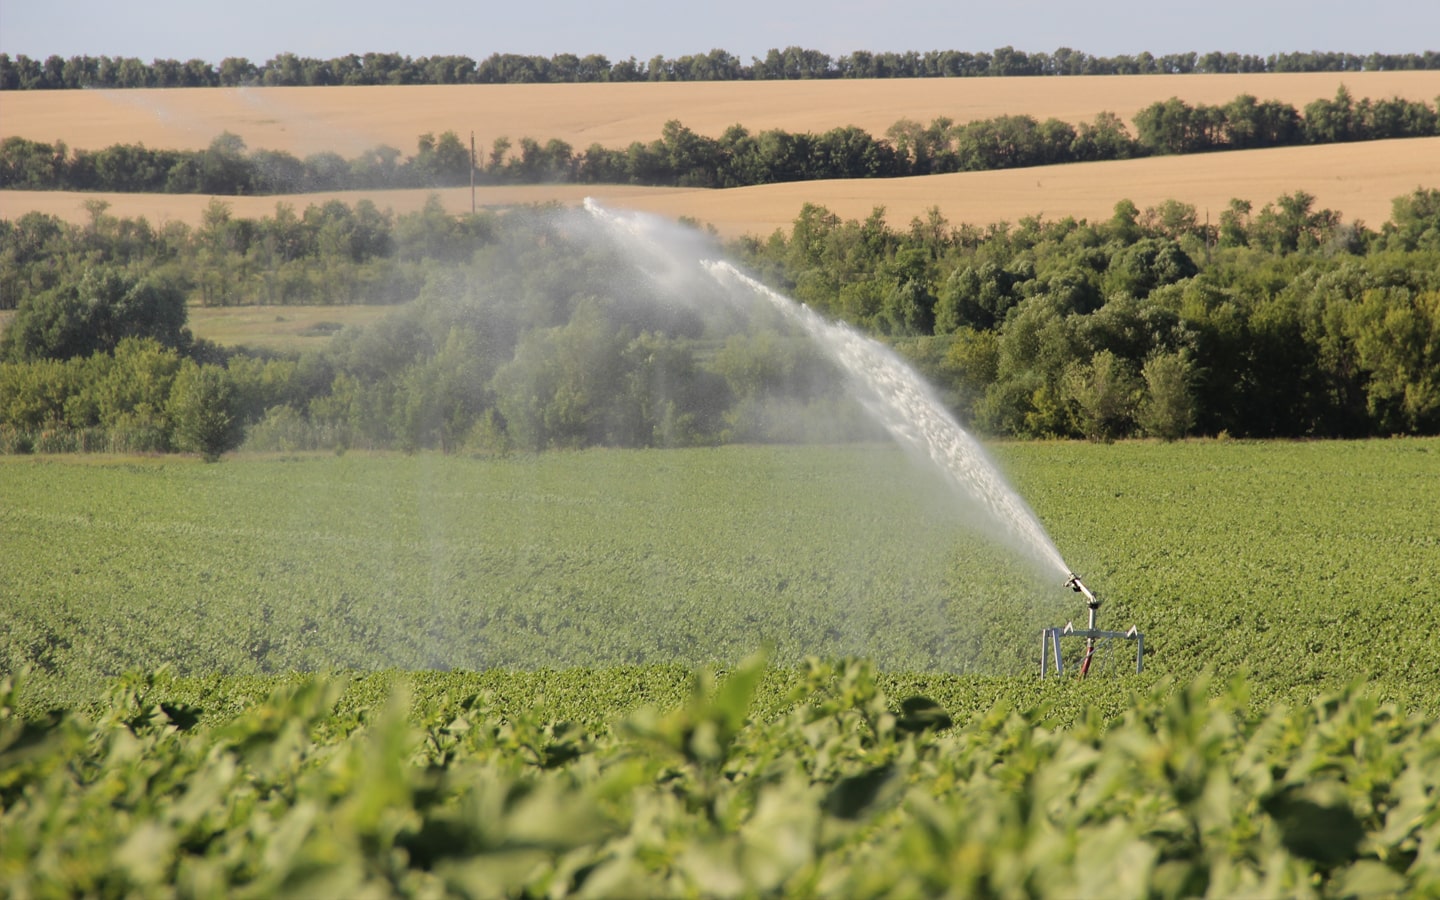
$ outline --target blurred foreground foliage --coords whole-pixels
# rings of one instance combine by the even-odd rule
[[[1244,680],[1141,684],[1138,680],[1026,683],[1044,696],[1023,706],[990,697],[947,707],[922,695],[893,700],[907,686],[861,662],[809,662],[781,673],[754,656],[719,680],[710,671],[657,673],[667,696],[607,706],[585,691],[608,682],[622,696],[638,673],[621,669],[561,674],[545,681],[550,699],[521,690],[465,691],[473,675],[365,677],[349,685],[328,676],[248,683],[176,679],[166,672],[126,674],[93,710],[20,717],[11,678],[0,690],[0,891],[10,896],[338,896],[355,897],[786,896],[1283,897],[1434,896],[1440,885],[1440,727],[1351,690],[1296,707],[1253,705]],[[562,706],[589,721],[557,718]]]

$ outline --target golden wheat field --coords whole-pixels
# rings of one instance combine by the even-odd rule
[[[1108,110],[1128,120],[1145,105],[1174,96],[1193,104],[1222,104],[1244,93],[1301,107],[1344,86],[1355,96],[1440,102],[1440,71],[1288,74],[698,83],[288,88],[19,92],[0,95],[0,138],[16,135],[92,150],[120,142],[179,148],[201,148],[223,130],[240,135],[251,149],[285,150],[301,155],[328,150],[350,156],[381,143],[412,152],[419,133],[474,132],[482,156],[496,137],[564,140],[580,151],[594,143],[613,148],[657,138],[665,122],[676,118],[698,133],[716,136],[735,123],[757,132],[770,128],[817,132],[851,124],[878,136],[901,118],[927,123],[941,116],[960,122],[1012,113],[1083,123]],[[572,185],[480,189],[476,201],[488,207],[551,201],[572,204],[589,195],[611,204],[706,222],[727,238],[788,227],[804,202],[820,203],[845,218],[862,218],[881,205],[890,224],[901,226],[935,206],[951,223],[1013,221],[1025,216],[1106,218],[1116,201],[1126,197],[1142,207],[1173,198],[1217,214],[1233,198],[1248,199],[1257,207],[1295,189],[1313,193],[1319,204],[1375,226],[1389,217],[1391,199],[1421,186],[1440,187],[1440,138],[1215,154],[904,179],[783,184],[721,191]],[[428,190],[224,199],[238,216],[266,216],[280,198],[299,207],[334,197],[352,202],[363,195],[398,213],[420,207]],[[105,194],[114,214],[197,223],[208,196]],[[83,221],[88,195],[44,192],[0,192],[0,216],[13,219],[32,208]],[[470,209],[469,189],[437,191],[452,212]]]
[[[1148,104],[1175,96],[1193,104],[1223,104],[1244,93],[1288,103],[1299,109],[1315,99],[1330,99],[1342,84],[1356,97],[1400,97],[1434,103],[1440,95],[1440,71],[1225,75],[986,78],[363,87],[237,88],[8,92],[0,98],[0,139],[14,135],[42,141],[62,140],[72,148],[97,149],[117,143],[139,143],[158,148],[199,149],[224,130],[240,135],[251,149],[283,150],[301,155],[330,150],[349,157],[382,143],[412,153],[419,134],[452,131],[466,137],[473,131],[482,153],[497,137],[565,140],[579,152],[594,143],[613,148],[658,138],[666,121],[678,120],[697,133],[716,137],[734,123],[752,130],[823,131],[850,124],[878,136],[903,118],[927,124],[941,115],[960,123],[1012,113],[1079,123],[1108,110],[1127,120]]]

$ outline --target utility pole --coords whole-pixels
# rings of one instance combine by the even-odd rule
[[[476,212],[475,181],[476,162],[475,137],[473,129],[470,134],[470,189],[472,205],[472,217]]]

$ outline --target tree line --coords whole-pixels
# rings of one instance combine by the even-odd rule
[[[314,153],[302,159],[285,151],[249,150],[241,137],[225,131],[202,150],[151,149],[140,144],[119,144],[97,151],[70,148],[62,142],[46,143],[13,136],[0,143],[0,188],[14,189],[160,193],[201,193],[232,196],[298,193],[356,189],[435,187],[468,183],[471,171],[470,149],[450,130],[437,138],[432,134],[419,135],[416,152],[407,158],[394,148],[379,145],[348,160],[334,152]],[[478,169],[482,181],[523,181],[527,172],[527,143],[522,143],[520,156],[508,160],[502,150],[499,158]]]
[[[892,52],[857,51],[837,56],[794,46],[773,49],[747,63],[723,49],[671,58],[658,55],[644,62],[632,57],[614,62],[601,54],[544,56],[495,53],[481,60],[462,55],[411,56],[394,53],[365,53],[322,59],[282,53],[258,65],[244,57],[227,57],[217,65],[204,60],[153,59],[149,64],[133,57],[50,55],[43,60],[0,52],[0,90],[28,90],[272,86],[556,83],[973,77],[1432,70],[1440,68],[1440,53],[1360,54],[1323,51],[1275,53],[1266,56],[1218,51],[1096,56],[1062,46],[1052,53],[1022,51],[1007,45],[988,53],[951,50]]]
[[[1122,200],[1107,222],[1022,220],[1015,226],[953,227],[935,212],[900,233],[885,227],[879,211],[865,222],[841,221],[821,207],[807,206],[787,239],[746,240],[746,262],[810,306],[891,340],[948,394],[960,416],[990,434],[1018,437],[1085,437],[1099,441],[1141,435],[1171,438],[1192,434],[1267,437],[1352,437],[1440,431],[1440,189],[1419,189],[1394,201],[1392,218],[1376,232],[1315,205],[1314,197],[1300,190],[1255,209],[1249,201],[1233,200],[1214,226],[1200,221],[1194,207],[1172,201],[1142,211]]]
[[[407,158],[391,147],[376,147],[348,160],[330,151],[303,158],[281,151],[248,151],[242,138],[226,132],[201,151],[163,150],[123,144],[92,152],[13,136],[0,143],[0,188],[242,195],[300,193],[338,190],[460,186],[473,179],[482,184],[546,183],[625,184],[719,188],[822,179],[899,177],[1215,151],[1440,135],[1439,106],[1400,98],[1355,100],[1343,85],[1332,100],[1315,100],[1300,111],[1290,104],[1243,95],[1224,105],[1190,104],[1177,98],[1152,104],[1135,115],[1133,135],[1121,119],[1108,111],[1077,127],[1054,118],[1042,122],[1025,114],[959,123],[943,116],[926,125],[901,119],[878,138],[852,125],[817,134],[767,130],[756,135],[736,124],[717,138],[697,134],[675,119],[665,124],[658,139],[617,149],[594,145],[579,154],[565,141],[497,138],[484,159],[475,158],[454,131],[419,136],[416,152]]]
[[[660,287],[612,276],[624,265],[620,251],[569,235],[556,208],[532,207],[500,215],[448,217],[436,206],[394,222],[373,260],[353,242],[342,248],[329,238],[351,211],[337,202],[324,211],[257,222],[216,217],[193,234],[157,234],[135,220],[117,220],[97,212],[95,228],[77,230],[37,213],[0,227],[0,254],[24,287],[16,313],[0,339],[0,449],[9,452],[196,450],[213,459],[247,436],[255,446],[486,449],[697,444],[737,439],[838,436],[859,409],[844,407],[838,382],[813,346],[757,328],[716,326],[694,312],[678,311]],[[324,351],[293,356],[224,349],[194,338],[183,324],[188,301],[241,293],[257,281],[332,278],[338,288],[379,281],[401,307],[375,327],[341,331]],[[288,263],[270,256],[286,239],[294,238]],[[251,252],[267,256],[269,273],[250,267]]]
[[[435,205],[406,217],[334,203],[259,220],[233,219],[218,202],[199,229],[112,218],[96,208],[91,224],[73,227],[38,212],[0,225],[0,280],[18,295],[18,308],[0,340],[0,450],[195,450],[213,458],[243,440],[256,449],[379,448],[483,452],[593,446],[674,446],[736,441],[840,440],[876,434],[834,367],[811,342],[760,310],[738,315],[733,299],[703,279],[680,286],[635,269],[628,248],[604,241],[577,214],[549,206],[452,217]],[[984,434],[1019,437],[1345,436],[1440,433],[1440,190],[1421,189],[1395,200],[1392,218],[1377,230],[1348,222],[1299,191],[1256,208],[1236,199],[1211,227],[1188,205],[1171,201],[1143,211],[1123,200],[1105,221],[1027,219],[984,227],[950,224],[937,211],[894,229],[878,208],[865,221],[843,221],[820,206],[805,206],[789,233],[743,240],[727,248],[751,270],[802,302],[894,346],[934,383],[961,417]],[[192,338],[185,324],[188,303],[386,300],[402,304],[379,324],[340,331],[325,349],[290,355],[220,347]]]

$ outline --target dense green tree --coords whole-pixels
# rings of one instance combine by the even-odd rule
[[[1382,433],[1433,433],[1440,428],[1440,289],[1414,293],[1405,288],[1368,289],[1349,310],[1347,329],[1353,336],[1357,363],[1367,374],[1365,389],[1368,411]]]
[[[1145,434],[1167,441],[1177,440],[1187,435],[1196,424],[1196,402],[1193,386],[1195,376],[1194,367],[1187,351],[1157,352],[1147,358],[1141,370],[1144,387],[1144,394],[1136,411],[1136,422]]]
[[[1104,286],[1107,296],[1125,292],[1134,297],[1145,297],[1157,287],[1193,276],[1198,270],[1195,264],[1175,240],[1166,238],[1144,238],[1119,251],[1112,259],[1105,275]]]
[[[718,187],[718,174],[720,167],[718,145],[716,141],[696,134],[676,120],[669,120],[663,127],[658,152],[675,185],[693,187]]]
[[[1437,123],[1437,110],[1422,102],[1410,101],[1397,97],[1362,101],[1360,112],[1363,134],[1371,140],[1428,136],[1436,133]]]
[[[855,425],[845,409],[837,403],[846,386],[841,373],[812,341],[762,327],[730,335],[709,366],[728,387],[728,403],[723,415],[724,427],[721,435],[724,440],[764,442],[791,442],[817,438],[833,440]]]
[[[49,189],[64,183],[62,174],[67,163],[68,149],[64,143],[47,144],[29,140],[18,136],[12,136],[0,141],[0,188],[27,189]]]
[[[196,243],[197,280],[202,306],[229,306],[238,299],[238,274],[241,264],[240,255],[248,252],[248,229],[233,217],[230,206],[214,197],[202,213],[202,225],[195,233]]]
[[[421,210],[397,219],[394,234],[396,252],[401,259],[415,261],[426,259],[456,261],[469,254],[471,248],[462,224],[446,212],[437,195],[431,194]]]
[[[752,66],[752,75],[755,79],[786,80],[826,78],[830,74],[832,63],[831,57],[819,51],[805,49],[794,45],[781,50],[773,48],[769,50],[763,60],[755,60]]]
[[[1175,96],[1166,101],[1154,103],[1137,113],[1134,118],[1137,143],[1151,154],[1175,154],[1196,152],[1211,149],[1214,145],[1214,130],[1217,123],[1207,109],[1196,109]]]
[[[1014,264],[1014,270],[1003,270],[1004,277],[1011,283],[1012,303],[1022,295],[1044,299],[1068,315],[1083,315],[1101,307],[1103,301],[1099,275],[1085,267],[1077,265],[1064,269],[1053,269],[1037,277],[1024,261]]]
[[[883,275],[890,285],[885,294],[876,324],[884,333],[895,335],[920,335],[933,333],[936,300],[931,286],[934,280],[932,263],[929,252],[923,248],[912,248],[899,251],[883,268]]]
[[[219,82],[222,86],[231,87],[242,86],[253,83],[257,80],[258,69],[248,59],[241,57],[228,57],[221,61],[218,73]]]
[[[226,131],[214,139],[204,154],[200,164],[200,190],[206,194],[235,195],[254,193],[253,174],[245,155],[245,143],[242,138]]]
[[[13,222],[0,219],[0,309],[15,309],[26,296],[53,286],[60,274],[58,268],[68,249],[73,246],[65,224],[56,216],[30,211]]]
[[[418,184],[428,186],[455,186],[469,183],[471,175],[471,160],[469,151],[454,131],[445,131],[437,139],[429,133],[419,136],[417,153],[410,163],[413,178]]]
[[[1140,211],[1130,199],[1123,199],[1115,204],[1112,217],[1107,223],[1109,236],[1123,245],[1132,245],[1143,236],[1143,231],[1138,222]]]
[[[1281,254],[1315,249],[1323,245],[1333,237],[1340,222],[1339,214],[1330,209],[1314,210],[1315,197],[1304,190],[1281,196],[1275,203],[1267,203],[1254,218],[1249,233],[1251,243]]]
[[[392,147],[381,145],[370,149],[349,161],[351,184],[359,188],[380,188],[398,186],[401,179],[399,162],[402,152]]]
[[[586,305],[569,324],[527,334],[517,346],[514,359],[496,372],[494,383],[498,409],[517,445],[529,449],[569,448],[608,443],[623,423],[623,415],[616,407],[623,375],[621,352],[630,339],[614,330],[593,305]]]
[[[264,358],[242,354],[233,354],[224,360],[225,373],[233,391],[231,410],[244,425],[260,420],[272,408],[286,405],[302,410],[308,401],[328,387],[333,375],[332,367],[311,357],[303,361],[292,358]]]
[[[1076,429],[1086,438],[1095,441],[1110,441],[1129,433],[1140,398],[1140,384],[1129,361],[1103,349],[1087,362],[1076,362],[1067,367],[1061,386],[1061,395],[1068,407]]]
[[[1144,139],[1132,140],[1120,118],[1106,111],[1078,129],[1056,118],[1040,122],[1029,116],[1004,116],[958,124],[940,116],[927,125],[901,119],[879,139],[850,126],[817,135],[772,129],[756,136],[735,124],[718,139],[696,134],[677,121],[667,122],[659,139],[621,149],[593,145],[580,155],[560,139],[520,138],[517,149],[507,137],[497,138],[483,167],[475,172],[487,182],[537,183],[561,181],[726,187],[824,178],[881,177],[1045,165],[1085,160],[1120,159],[1153,152],[1190,152],[1333,139],[1306,131],[1292,107],[1243,95],[1225,107],[1190,106],[1176,99],[1144,109],[1137,117]],[[94,190],[132,190],[226,194],[340,190],[345,188],[458,185],[468,182],[474,160],[455,132],[419,136],[416,154],[402,161],[398,150],[377,146],[348,161],[335,152],[317,153],[300,162],[289,154],[261,149],[249,154],[238,137],[223,133],[204,151],[150,150],[136,144],[92,151],[11,138],[0,144],[0,186]],[[1344,117],[1355,139],[1430,135],[1440,126],[1440,114],[1425,103],[1397,99],[1324,102],[1315,107],[1322,128]],[[379,59],[380,71],[356,77],[386,84],[395,72]],[[332,78],[306,70],[297,76],[282,67],[273,78]],[[316,61],[297,59],[302,68]]]
[[[412,452],[424,447],[437,447],[443,451],[451,451],[463,445],[472,430],[492,405],[488,384],[492,369],[474,334],[454,327],[433,355],[417,361],[402,373],[398,386],[395,431],[399,437],[401,449]]]
[[[1041,123],[1027,115],[1016,115],[976,121],[954,129],[954,171],[979,171],[1041,165],[1073,161],[1072,149],[1077,139],[1077,132],[1066,123],[1054,119]],[[941,165],[939,169],[950,170],[948,166]]]
[[[1231,149],[1243,149],[1293,145],[1303,136],[1303,123],[1297,111],[1291,106],[1275,101],[1259,102],[1253,95],[1243,94],[1224,107],[1224,141]]]
[[[338,153],[326,151],[309,155],[305,158],[301,175],[301,189],[306,192],[321,192],[341,190],[352,185],[353,166]]]
[[[634,339],[622,350],[623,385],[611,437],[626,446],[687,446],[709,441],[719,429],[728,394],[725,384],[716,376],[700,368],[690,342],[646,331]]]
[[[995,328],[1018,298],[1015,292],[1017,278],[997,265],[986,262],[978,266],[968,265],[955,271],[948,279],[941,290],[935,310],[935,333],[951,333],[965,326],[985,330]]]
[[[172,170],[186,159],[187,155],[180,151],[151,150],[141,145],[116,145],[95,153],[76,150],[69,167],[68,183],[80,189],[157,192],[166,191]],[[268,155],[258,155],[254,164],[263,169],[272,164]]]
[[[237,447],[243,438],[242,423],[233,408],[235,396],[234,389],[223,368],[212,365],[203,365],[187,362],[176,375],[169,402],[169,415],[173,423],[175,444],[182,450],[199,453],[206,462],[217,462],[222,454]]]
[[[65,283],[22,299],[14,318],[0,338],[0,359],[21,360],[44,358],[64,359],[111,351],[127,337],[151,337],[166,347],[183,348],[189,344],[184,295],[178,288],[155,277],[137,277],[109,267],[88,269],[78,282]]]
[[[886,137],[893,146],[897,158],[904,174],[917,175],[930,174],[941,171],[959,171],[960,167],[950,148],[953,123],[948,119],[937,119],[928,127],[909,119],[900,119],[886,130]]]
[[[1381,231],[1386,246],[1391,250],[1410,251],[1419,250],[1440,251],[1440,188],[1422,188],[1417,189],[1410,194],[1395,198],[1392,203],[1392,215]]]
[[[1362,116],[1358,113],[1352,96],[1346,86],[1340,85],[1333,100],[1317,100],[1305,106],[1304,113],[1304,131],[1307,142],[1316,144],[1343,142],[1362,139],[1364,125]]]
[[[84,386],[82,367],[71,361],[43,358],[22,362],[0,360],[0,426],[27,432],[37,431],[43,428],[60,426],[67,423],[66,402]]]
[[[1249,242],[1248,231],[1252,206],[1249,200],[1232,199],[1226,210],[1221,213],[1217,242],[1222,247],[1246,246]]]
[[[84,359],[90,371],[81,379],[82,383],[66,401],[66,420],[74,428],[97,427],[113,430],[150,429],[162,436],[170,429],[168,403],[182,360],[175,350],[150,339],[127,338],[119,343],[111,354],[96,354]]]
[[[1074,323],[1052,299],[1041,296],[1023,299],[1007,318],[1000,336],[996,378],[980,407],[981,421],[987,429],[1000,433],[1033,436],[1064,436],[1071,433],[1071,418],[1061,395],[1062,380],[1068,368],[1081,359],[1082,348],[1074,336]]]

